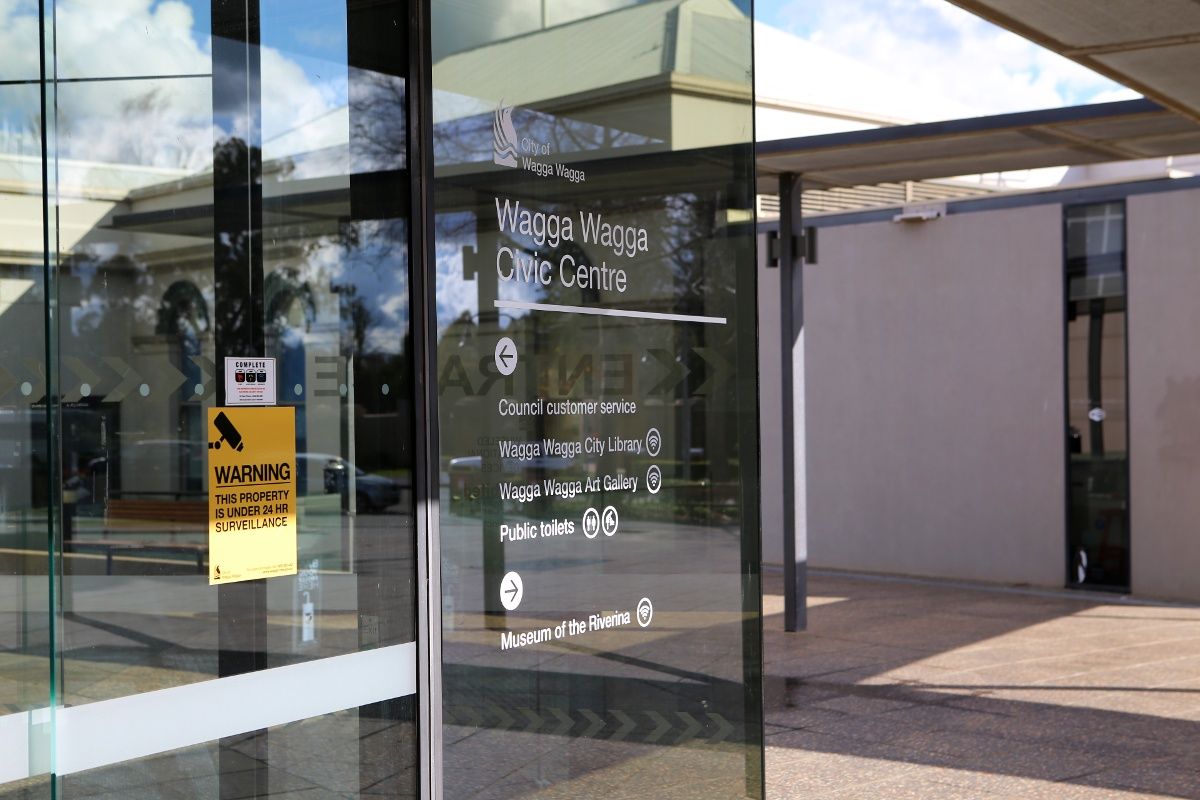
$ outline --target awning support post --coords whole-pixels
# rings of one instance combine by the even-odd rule
[[[807,629],[807,527],[805,523],[805,447],[803,401],[803,247],[799,246],[803,232],[801,201],[802,188],[801,177],[793,172],[779,175],[780,217],[779,242],[781,359],[780,363],[782,463],[785,630],[791,632]],[[801,401],[798,414],[796,403],[797,396]],[[797,356],[800,360],[797,375]]]

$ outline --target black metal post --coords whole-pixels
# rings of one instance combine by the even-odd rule
[[[780,215],[779,247],[781,360],[780,365],[781,407],[779,434],[782,445],[782,479],[784,567],[785,630],[790,632],[807,629],[807,546],[806,527],[796,525],[796,458],[804,459],[804,452],[796,453],[794,408],[795,380],[793,367],[794,349],[803,326],[802,250],[799,245],[802,232],[801,179],[798,174],[786,173],[779,176]]]
[[[223,359],[228,356],[259,357],[264,355],[261,147],[260,22],[258,0],[211,0],[213,78],[212,83],[214,142],[213,192],[215,327],[217,405],[224,403]],[[218,620],[218,676],[227,677],[267,668],[266,588],[264,579],[217,586]],[[219,753],[219,797],[223,798],[255,798],[269,795],[267,730],[221,739]]]

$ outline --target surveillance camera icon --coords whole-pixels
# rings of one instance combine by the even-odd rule
[[[222,410],[214,419],[214,424],[220,436],[216,441],[209,444],[210,449],[220,449],[223,442],[227,444],[234,450],[240,452],[244,449],[244,441],[241,434],[226,414]]]

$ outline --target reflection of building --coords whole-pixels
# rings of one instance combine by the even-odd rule
[[[96,465],[104,465],[109,491],[130,497],[146,494],[203,497],[203,460],[188,456],[192,442],[203,440],[202,412],[216,391],[214,328],[225,323],[213,301],[212,174],[163,182],[162,171],[111,168],[91,171],[86,180],[133,184],[130,190],[88,186],[66,187],[80,196],[63,202],[64,253],[57,300],[64,313],[60,344],[64,355],[61,379],[68,418],[85,431],[64,453],[64,469],[91,482]],[[367,247],[349,248],[337,238],[337,217],[320,218],[350,199],[345,179],[280,180],[281,166],[266,165],[272,208],[267,224],[277,234],[263,250],[270,267],[263,287],[267,348],[278,360],[281,402],[300,405],[299,449],[357,459],[341,444],[342,393],[348,359],[371,360],[371,353],[399,352],[401,332],[383,329],[384,320],[361,319],[364,299],[338,277],[351,274],[353,262],[369,263],[374,256]],[[13,277],[5,277],[6,305],[0,311],[0,329],[10,341],[20,341],[20,331],[38,323],[41,301],[19,264],[38,260],[42,242],[17,238],[8,258]],[[24,394],[21,384],[37,375],[38,352],[5,364],[11,380],[0,388],[7,396],[41,400],[45,386]],[[132,469],[127,453],[148,442],[158,443],[157,468]],[[25,183],[2,198],[11,208],[28,205],[36,186]],[[371,303],[382,306],[399,283],[373,285]],[[310,490],[320,493],[321,475],[307,475]],[[369,469],[377,453],[356,458]]]
[[[733,35],[746,29],[746,15],[730,0],[671,0],[634,5],[622,10],[505,39],[443,58],[435,67],[441,90],[472,96],[503,95],[501,87],[516,87],[516,95],[505,98],[547,113],[648,136],[669,143],[673,151],[743,138],[742,116],[723,113],[730,105],[745,106],[753,100],[745,71],[750,58],[749,39]],[[588,41],[608,43],[604,49],[580,45]]]

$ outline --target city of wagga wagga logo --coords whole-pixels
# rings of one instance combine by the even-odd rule
[[[624,269],[616,266],[610,267],[605,260],[598,265],[579,264],[572,253],[561,254],[556,265],[541,256],[537,249],[530,255],[523,248],[506,246],[497,249],[496,267],[499,280],[546,285],[551,285],[556,274],[562,286],[611,290],[625,292],[627,284],[627,275]],[[532,239],[536,246],[557,249],[563,241],[575,242],[575,219],[568,214],[549,213],[522,208],[521,202],[495,197],[499,230],[503,233],[522,235]],[[616,257],[630,257],[649,251],[647,230],[640,227],[610,223],[599,213],[581,211],[577,215],[582,242],[608,248]]]
[[[503,100],[495,112],[493,123],[493,159],[495,164],[515,168],[518,164],[518,156],[516,146],[517,136],[512,121],[512,108],[503,106]]]
[[[585,179],[585,171],[569,167],[562,163],[539,160],[536,156],[548,156],[553,151],[550,142],[540,142],[528,137],[518,137],[512,118],[513,108],[504,106],[502,100],[493,115],[493,162],[498,165],[513,168],[522,168],[543,177],[557,176],[574,183],[582,183]]]

